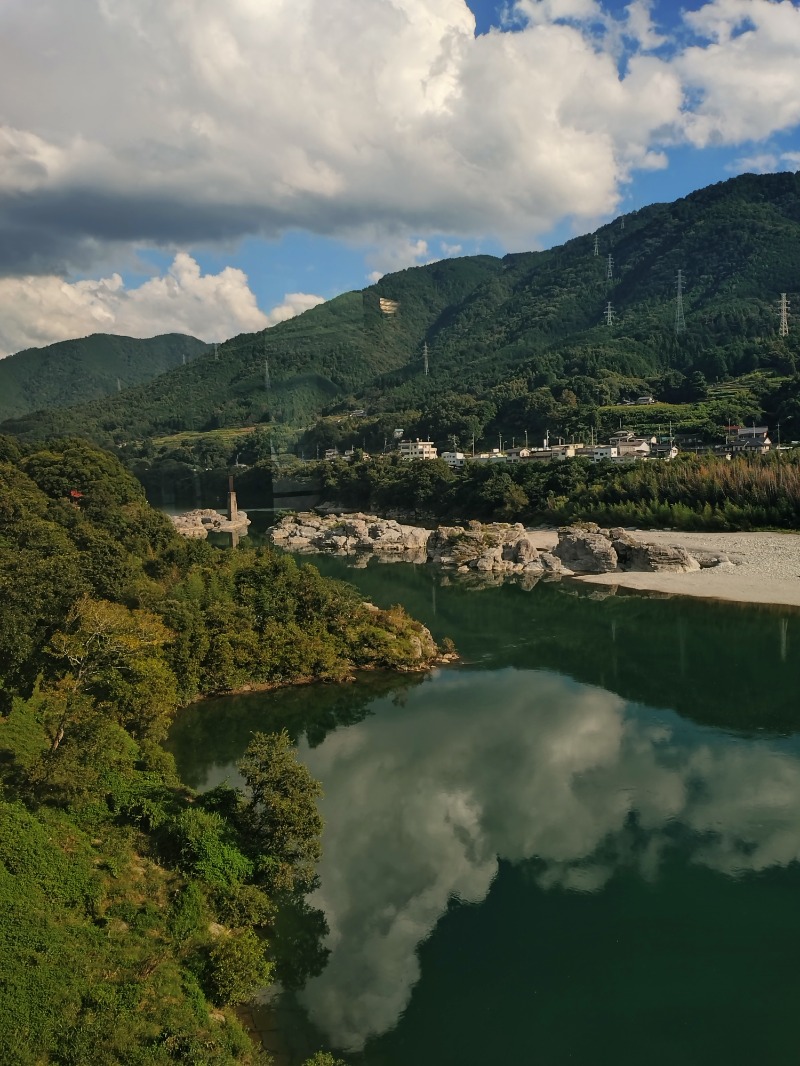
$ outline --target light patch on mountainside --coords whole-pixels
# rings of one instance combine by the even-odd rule
[[[165,333],[186,333],[208,341],[220,341],[241,332],[253,332],[286,320],[322,302],[322,297],[303,293],[287,293],[281,305],[266,313],[260,310],[243,271],[228,266],[217,274],[202,274],[196,261],[186,253],[178,253],[168,271],[133,288],[126,288],[119,274],[69,283],[54,275],[0,279],[0,356],[71,337],[80,337],[99,332],[136,337],[148,337]]]

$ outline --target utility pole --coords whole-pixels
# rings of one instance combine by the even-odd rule
[[[424,375],[428,377],[429,371],[429,360],[428,347],[427,342],[424,342],[423,350],[424,370]]]
[[[614,261],[612,256],[609,252],[607,259],[607,279],[612,281],[613,277],[613,271]]]
[[[594,251],[593,253],[596,258],[599,254],[599,238],[597,233],[594,238]]]
[[[779,336],[783,337],[788,336],[789,331],[788,316],[788,310],[789,306],[786,293],[782,293],[780,303],[780,319]]]
[[[614,322],[615,313],[612,306],[611,302],[609,300],[604,314],[605,316],[607,326],[613,326]]]
[[[678,334],[685,332],[686,327],[683,306],[683,287],[682,270],[678,270],[677,279],[677,293],[675,317],[675,333]]]

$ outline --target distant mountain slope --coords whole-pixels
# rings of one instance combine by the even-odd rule
[[[0,361],[0,419],[14,418],[41,409],[68,406],[117,394],[118,390],[143,383],[175,367],[207,350],[209,345],[190,336],[171,334],[144,339],[93,333],[89,337],[56,343],[42,348],[27,349]]]
[[[570,388],[582,403],[603,403],[602,391],[610,375],[639,379],[669,371],[700,371],[712,381],[783,361],[789,374],[800,351],[798,329],[778,339],[778,299],[782,291],[800,308],[800,174],[745,175],[696,192],[676,202],[649,206],[600,228],[595,234],[579,237],[551,250],[495,258],[480,256],[445,261],[388,275],[362,292],[348,293],[264,332],[237,337],[190,364],[105,402],[6,423],[4,430],[25,435],[85,431],[102,440],[119,440],[159,433],[268,422],[301,427],[325,410],[367,407],[373,412],[416,410],[460,396],[517,397],[538,388]],[[674,327],[677,270],[683,271],[686,331],[676,335]],[[429,374],[424,373],[423,344],[428,346]]]

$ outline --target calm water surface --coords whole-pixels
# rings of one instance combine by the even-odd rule
[[[452,636],[465,661],[427,676],[370,675],[355,685],[314,687],[208,702],[183,714],[170,741],[186,781],[199,789],[237,778],[235,766],[253,730],[288,727],[311,771],[323,781],[324,856],[315,904],[324,909],[330,927],[328,968],[299,995],[310,1029],[357,1066],[471,1066],[574,1063],[595,1066],[797,1062],[800,923],[800,615],[783,611],[630,595],[598,597],[571,583],[474,589],[444,580],[429,568],[398,564],[347,570],[341,560],[313,558],[324,571],[351,580],[381,606],[401,602],[439,637]]]

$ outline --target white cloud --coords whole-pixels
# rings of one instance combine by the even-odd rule
[[[54,241],[54,225],[73,251],[82,237],[180,242],[256,232],[271,236],[292,226],[341,235],[456,233],[477,236],[494,234],[528,244],[567,214],[591,219],[616,207],[619,181],[646,156],[657,131],[678,121],[682,99],[679,81],[666,63],[650,58],[620,77],[615,57],[594,34],[594,24],[608,18],[597,0],[528,0],[519,6],[520,32],[474,35],[475,21],[464,0],[300,0],[295,5],[195,0],[191,20],[180,1],[74,0],[67,9],[59,0],[42,0],[36,20],[16,5],[0,11],[0,92],[9,126],[6,169],[17,189],[34,187],[36,200],[24,205],[17,224],[33,226],[45,207],[52,225],[36,239]],[[645,8],[635,0],[627,21],[645,31]]]
[[[385,241],[381,246],[372,250],[367,256],[367,263],[374,268],[368,275],[369,283],[376,283],[384,274],[401,270],[430,261],[428,243],[423,239],[409,239],[401,237]]]
[[[0,279],[0,356],[27,348],[99,332],[138,337],[178,331],[209,340],[221,340],[240,332],[259,330],[289,318],[322,302],[322,297],[301,293],[287,294],[283,303],[265,315],[259,308],[243,271],[229,267],[216,274],[202,274],[196,261],[186,253],[177,254],[168,272],[133,288],[126,288],[119,274],[97,280],[83,280],[71,283],[52,275]]]
[[[767,173],[785,170],[795,170],[800,169],[800,152],[780,152],[766,151],[753,155],[740,157],[731,163],[727,169],[735,173]]]
[[[666,43],[667,38],[657,32],[652,16],[652,0],[633,0],[626,8],[626,21],[625,32],[634,39],[643,50],[650,50],[655,49]]]
[[[696,11],[685,13],[686,21],[704,42],[686,49],[673,63],[687,88],[700,94],[698,102],[686,116],[686,133],[691,143],[701,147],[711,143],[734,144],[749,140],[760,141],[777,131],[790,129],[800,123],[800,96],[797,92],[797,72],[800,61],[800,8],[790,0],[712,0]]]
[[[324,302],[324,298],[312,294],[302,293],[289,293],[284,296],[284,302],[267,313],[267,324],[271,326],[287,320],[300,314]]]
[[[755,142],[800,123],[797,71],[800,60],[800,7],[791,0],[712,0],[682,15],[680,30],[667,42],[654,23],[650,0],[632,0],[617,17],[599,0],[519,0],[511,5],[514,33],[496,29],[475,37],[475,20],[464,0],[298,0],[293,4],[255,0],[192,0],[190,18],[183,0],[38,0],[35,12],[20,0],[7,0],[0,8],[0,275],[97,273],[109,253],[144,245],[185,248],[252,235],[272,237],[295,228],[375,246],[370,276],[426,258],[413,250],[443,233],[463,239],[491,237],[511,248],[531,248],[563,218],[589,225],[618,209],[621,188],[636,170],[667,165],[665,150],[684,139],[696,146]]]

